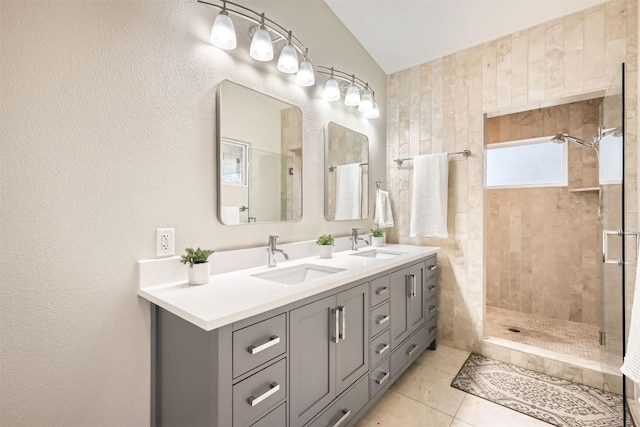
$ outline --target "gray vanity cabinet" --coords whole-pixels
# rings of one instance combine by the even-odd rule
[[[390,274],[390,292],[391,342],[392,348],[396,347],[421,325],[423,324],[425,319],[424,304],[424,288],[423,284],[424,270],[424,261],[410,266],[394,272]]]
[[[290,311],[290,426],[302,426],[314,417],[336,397],[368,371],[368,337],[369,331],[368,282],[358,286]]]

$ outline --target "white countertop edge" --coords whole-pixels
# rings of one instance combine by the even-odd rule
[[[215,309],[211,309],[213,315],[207,316],[199,315],[171,301],[172,292],[184,292],[190,288],[195,289],[208,286],[234,286],[229,284],[213,283],[192,287],[183,282],[174,282],[153,286],[144,287],[138,290],[139,296],[207,331],[213,330],[227,325],[313,296],[380,273],[417,260],[425,258],[438,252],[440,248],[436,247],[399,245],[394,244],[374,249],[387,250],[409,251],[409,253],[390,258],[377,260],[367,260],[372,263],[366,269],[361,265],[359,270],[350,272],[349,269],[335,275],[328,275],[302,285],[291,285],[294,292],[287,295],[275,297],[263,303],[248,302],[245,306],[225,315],[215,316]],[[317,256],[299,259],[279,264],[280,268],[285,268],[307,263],[318,264],[332,266],[334,261],[345,256],[351,256],[352,251],[337,252],[332,259],[322,259]],[[238,271],[211,276],[211,282],[217,282],[227,276],[231,280],[240,277],[247,277],[258,271],[265,271],[264,267],[257,267]],[[260,286],[266,288],[270,286],[274,289],[280,289],[284,286],[268,282],[260,282]]]

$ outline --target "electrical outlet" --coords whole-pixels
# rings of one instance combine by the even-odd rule
[[[156,230],[156,256],[171,256],[175,254],[175,230],[172,228],[160,228]]]

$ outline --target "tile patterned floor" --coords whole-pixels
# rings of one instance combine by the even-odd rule
[[[602,363],[613,366],[619,366],[621,358],[621,345],[617,344],[615,337],[608,336],[608,346],[604,348],[600,346],[598,341],[599,327],[592,325],[541,317],[524,313],[486,306],[486,322],[485,335],[509,340],[564,354]],[[521,333],[514,333],[507,329],[513,327],[519,329]]]
[[[451,382],[468,357],[470,353],[453,348],[440,345],[436,351],[426,350],[420,357],[396,382],[357,423],[355,427],[530,427],[548,427],[551,425],[450,387]]]

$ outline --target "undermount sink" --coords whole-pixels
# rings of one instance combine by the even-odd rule
[[[303,264],[282,269],[255,274],[251,275],[254,277],[289,285],[299,284],[322,277],[346,270],[342,268],[331,267],[313,264]]]
[[[361,251],[355,252],[350,255],[354,256],[367,257],[369,258],[384,259],[392,258],[406,253],[407,252],[402,252],[386,250],[376,249]]]

